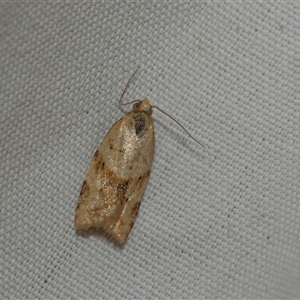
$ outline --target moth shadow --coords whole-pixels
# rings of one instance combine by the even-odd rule
[[[104,229],[100,228],[90,228],[86,230],[76,230],[76,235],[77,235],[83,238],[87,238],[94,237],[100,240],[106,240],[113,244],[115,246],[121,249],[125,248],[124,247],[124,244],[121,245],[115,241],[110,234],[107,233]]]
[[[182,134],[179,130],[178,132],[172,127],[167,126],[163,121],[154,118],[156,123],[163,128],[164,128],[169,136],[179,144],[185,149],[187,149],[193,153],[198,151],[202,156],[203,154],[203,145],[199,141],[194,139],[193,137],[189,136],[190,134],[183,131]]]

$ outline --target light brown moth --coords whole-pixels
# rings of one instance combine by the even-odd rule
[[[103,139],[93,158],[85,178],[81,191],[76,210],[75,219],[75,229],[87,229],[91,227],[102,228],[111,235],[121,244],[125,242],[135,221],[146,186],[149,176],[153,158],[155,141],[153,121],[151,117],[152,112],[152,108],[156,108],[164,113],[171,118],[177,123],[198,143],[183,127],[180,123],[157,107],[150,104],[148,99],[136,100],[123,104],[122,99],[130,81],[136,72],[135,72],[128,82],[123,92],[119,101],[120,106],[134,103],[132,111],[115,123]]]
[[[102,141],[93,158],[81,190],[75,217],[75,229],[87,229],[90,227],[101,227],[109,233],[120,243],[124,243],[134,223],[146,186],[149,176],[152,163],[155,142],[153,122],[151,117],[152,109],[148,99],[144,99],[134,105],[134,109],[114,124]]]

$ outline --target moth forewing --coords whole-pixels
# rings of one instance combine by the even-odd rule
[[[146,186],[149,176],[152,163],[155,143],[154,130],[153,122],[151,116],[152,108],[147,98],[134,104],[133,110],[127,114],[121,119],[115,123],[103,139],[93,158],[82,187],[75,215],[75,229],[87,229],[91,227],[100,227],[104,229],[109,233],[120,243],[124,243],[126,240],[134,223]]]

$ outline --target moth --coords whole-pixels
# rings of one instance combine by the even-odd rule
[[[77,205],[74,223],[76,229],[87,229],[91,227],[102,228],[114,238],[118,243],[123,244],[126,240],[134,223],[142,199],[144,194],[149,177],[153,158],[155,142],[154,127],[152,116],[152,109],[155,108],[161,111],[171,118],[177,123],[198,143],[203,146],[190,135],[180,123],[156,106],[152,106],[147,98],[140,100],[136,100],[123,104],[122,99],[125,92],[132,78],[135,74],[137,69],[128,82],[123,92],[119,101],[119,105],[133,104],[133,109],[114,124],[106,135],[95,153],[85,178]]]

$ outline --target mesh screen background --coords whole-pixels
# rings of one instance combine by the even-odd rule
[[[299,140],[300,136],[299,95],[300,70],[299,3],[129,3],[107,2],[95,4],[0,4],[0,52],[1,154],[0,166],[1,182],[1,293],[4,298],[86,299],[161,298],[298,298],[300,294],[300,198]],[[145,97],[180,121],[192,135],[206,146],[205,151],[184,133],[172,120],[157,111],[153,113],[156,135],[156,150],[150,178],[137,219],[126,244],[120,248],[103,232],[75,233],[73,223],[74,213],[82,183],[92,157],[102,138],[108,130],[124,113],[118,109],[117,101],[129,78],[137,67],[140,67],[125,96],[125,101]]]

